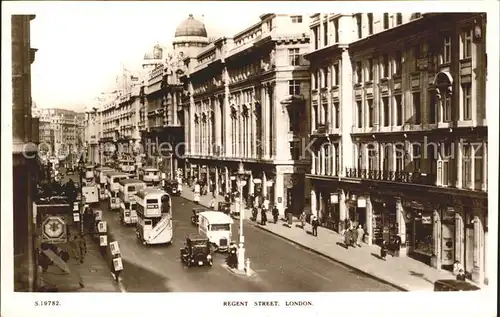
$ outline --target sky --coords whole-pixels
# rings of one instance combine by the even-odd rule
[[[38,49],[35,61],[32,65],[32,94],[34,102],[41,108],[60,108],[83,110],[102,92],[113,91],[116,78],[121,72],[122,63],[128,68],[132,69],[140,67],[143,56],[157,43],[170,45],[177,25],[192,13],[196,18],[204,20],[209,37],[213,36],[232,35],[258,22],[262,9],[258,7],[247,10],[241,15],[241,6],[231,9],[228,5],[221,10],[200,10],[200,5],[180,6],[175,3],[92,3],[75,6],[53,3],[49,5],[35,5],[32,11],[37,16],[31,23],[31,46]]]

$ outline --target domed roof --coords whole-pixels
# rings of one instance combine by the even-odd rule
[[[188,18],[182,22],[180,23],[175,32],[175,37],[192,36],[203,37],[207,37],[207,34],[204,23],[195,19],[194,18],[192,14],[190,14]]]

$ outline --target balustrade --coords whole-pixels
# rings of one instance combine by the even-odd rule
[[[425,174],[417,172],[394,171],[382,170],[375,170],[352,168],[346,168],[346,177],[351,178],[357,178],[375,180],[388,181],[402,183],[409,183],[425,185],[435,185],[436,175],[432,174]]]

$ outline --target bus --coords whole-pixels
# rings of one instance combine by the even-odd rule
[[[165,191],[154,188],[146,188],[139,191],[136,195],[136,209],[137,215],[136,236],[144,245],[151,244],[157,244],[172,243],[173,235],[171,197]]]
[[[124,225],[136,224],[138,220],[136,209],[137,204],[133,201],[129,202],[123,202],[123,200],[120,204],[120,222]]]
[[[106,194],[109,199],[109,210],[115,210],[120,208],[120,198],[118,197],[120,185],[119,183],[121,180],[128,179],[129,175],[126,173],[120,172],[116,172],[112,171],[106,173]]]
[[[149,186],[157,186],[161,181],[161,177],[159,169],[152,167],[142,167],[139,171],[139,179],[146,183]]]
[[[119,196],[120,200],[124,202],[128,202],[135,201],[135,196],[138,191],[146,187],[145,183],[139,180],[135,179],[122,179],[119,183]]]
[[[129,159],[119,160],[119,167],[122,172],[130,173],[134,173],[135,171],[135,164],[134,160]]]
[[[94,177],[94,170],[95,166],[93,165],[86,165],[85,168],[85,178],[87,181],[91,181]]]

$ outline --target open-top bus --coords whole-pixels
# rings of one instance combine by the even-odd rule
[[[146,183],[149,186],[157,186],[161,181],[161,177],[159,169],[152,167],[143,167],[139,169],[139,179]]]
[[[171,243],[173,236],[172,213],[171,200],[170,196],[165,191],[154,188],[146,188],[139,191],[136,195],[136,204],[137,220],[136,233],[137,237],[144,245],[149,244],[158,244]]]
[[[122,172],[130,173],[134,173],[135,171],[135,161],[131,159],[124,159],[119,161],[119,167]]]

